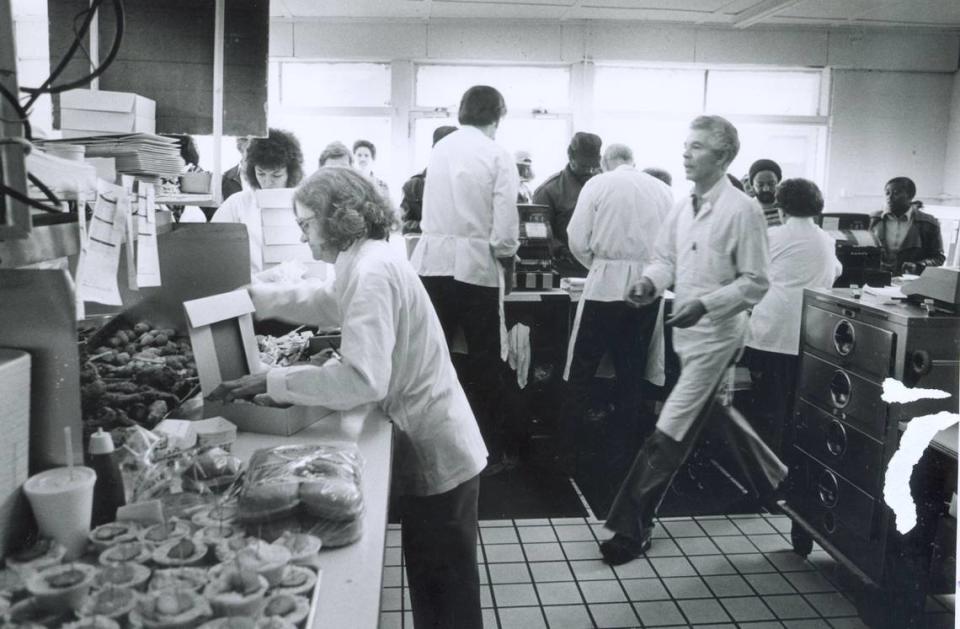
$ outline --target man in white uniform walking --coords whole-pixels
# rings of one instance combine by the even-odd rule
[[[672,285],[675,295],[672,316],[665,322],[674,327],[673,342],[681,363],[681,374],[664,405],[652,435],[645,440],[611,507],[605,526],[616,534],[600,544],[605,562],[615,565],[626,563],[649,550],[655,513],[674,475],[691,450],[708,414],[709,404],[727,367],[743,343],[747,320],[746,309],[760,301],[768,288],[767,271],[768,259],[765,221],[762,214],[748,197],[734,188],[726,176],[726,170],[739,151],[738,131],[730,122],[719,116],[699,116],[691,124],[683,155],[686,177],[695,184],[689,197],[678,203],[659,233],[653,260],[630,289],[626,300],[640,307],[652,304],[661,292]]]

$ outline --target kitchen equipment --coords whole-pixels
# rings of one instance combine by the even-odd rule
[[[554,270],[551,248],[553,237],[551,222],[552,209],[548,206],[535,204],[517,204],[520,222],[519,247],[517,253],[518,261],[516,265],[514,286],[516,290],[539,290],[559,287],[560,277]]]

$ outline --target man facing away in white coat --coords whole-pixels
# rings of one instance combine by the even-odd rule
[[[560,445],[556,463],[564,471],[572,471],[581,420],[587,411],[592,381],[605,353],[610,353],[616,372],[616,412],[609,428],[611,446],[622,443],[624,448],[610,447],[607,451],[624,450],[633,455],[642,440],[653,428],[652,422],[641,426],[641,393],[651,335],[662,332],[662,326],[657,326],[660,299],[642,308],[636,308],[624,301],[627,290],[636,281],[652,258],[657,236],[674,203],[670,188],[661,181],[635,168],[632,150],[624,144],[612,144],[603,152],[602,165],[605,172],[590,179],[583,187],[567,228],[568,243],[571,252],[589,271],[578,307],[570,340],[564,377],[569,382],[562,414]]]
[[[681,364],[681,374],[664,405],[652,435],[645,440],[610,509],[605,525],[615,536],[599,544],[604,560],[611,565],[623,564],[645,553],[650,547],[656,511],[677,470],[689,454],[708,415],[709,404],[726,369],[742,345],[747,325],[747,309],[761,300],[768,287],[767,271],[768,259],[765,218],[752,201],[730,184],[725,172],[739,151],[738,130],[727,120],[718,116],[700,116],[692,121],[682,157],[686,176],[694,185],[690,195],[678,203],[660,231],[653,259],[629,290],[626,300],[641,308],[654,302],[664,289],[674,286],[673,314],[665,323],[674,327],[673,342]]]

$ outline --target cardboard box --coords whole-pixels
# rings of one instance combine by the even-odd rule
[[[191,342],[196,360],[202,393],[205,398],[223,381],[262,371],[265,367],[260,363],[253,323],[254,305],[245,289],[184,302]],[[251,432],[289,436],[313,424],[334,411],[320,406],[294,406],[282,408],[260,406],[249,403],[224,403],[208,401],[204,399],[203,417],[219,416],[230,420],[239,429]]]
[[[263,257],[264,269],[286,261],[298,261],[312,264],[313,258],[309,246],[301,241],[302,232],[297,223],[293,200],[294,188],[260,189],[255,191],[257,203],[260,208],[263,234]]]
[[[60,94],[60,127],[66,137],[81,137],[77,134],[132,133],[136,132],[155,133],[155,101],[136,94],[98,90],[71,90]]]

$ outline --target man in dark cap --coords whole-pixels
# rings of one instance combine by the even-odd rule
[[[568,147],[568,164],[563,170],[550,177],[539,186],[533,195],[533,203],[550,206],[552,213],[551,223],[553,235],[552,249],[555,269],[563,277],[576,277],[585,278],[588,271],[569,251],[566,229],[575,208],[582,187],[589,179],[600,172],[602,140],[597,134],[577,131],[572,138]]]
[[[420,222],[422,214],[422,203],[426,172],[426,168],[421,172],[413,175],[402,185],[402,199],[400,204],[402,220],[402,234],[421,233]],[[436,128],[433,133],[432,147],[436,145],[439,141],[451,133],[457,130],[457,126],[445,125]]]
[[[781,216],[775,202],[776,189],[782,178],[782,172],[780,167],[775,161],[768,159],[759,159],[750,166],[749,173],[749,181],[766,219],[767,228],[782,224]]]

